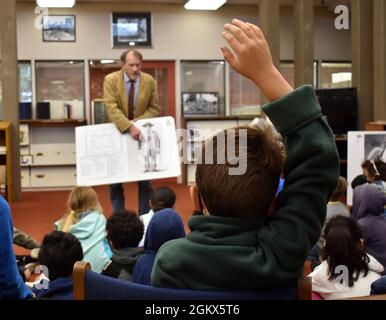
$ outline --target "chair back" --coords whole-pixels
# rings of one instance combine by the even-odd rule
[[[291,300],[304,299],[311,300],[311,286],[304,282],[301,286],[289,288],[261,291],[207,291],[161,288],[138,284],[113,278],[96,273],[90,270],[90,265],[85,262],[77,262],[74,267],[73,277],[74,283],[74,299],[77,300]],[[308,289],[309,295],[306,293]]]

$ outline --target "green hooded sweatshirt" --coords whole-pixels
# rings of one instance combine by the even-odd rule
[[[331,129],[322,118],[321,111],[312,86],[303,86],[287,96],[264,107],[265,112],[283,138],[286,152],[284,189],[279,195],[275,212],[264,221],[236,218],[228,218],[216,216],[194,216],[189,220],[190,233],[187,238],[170,241],[163,245],[158,252],[152,271],[152,285],[160,287],[185,288],[200,290],[251,290],[268,289],[295,285],[300,274],[309,249],[318,241],[326,214],[326,205],[337,184],[339,173],[339,159]]]

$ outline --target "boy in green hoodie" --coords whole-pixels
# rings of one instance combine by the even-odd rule
[[[273,64],[268,45],[261,30],[257,26],[234,19],[231,24],[225,24],[223,36],[233,50],[222,48],[224,57],[233,69],[254,82],[271,102],[263,109],[283,138],[286,156],[285,163],[282,147],[273,130],[266,126],[240,128],[235,130],[234,145],[240,159],[246,160],[246,171],[241,175],[229,175],[234,166],[232,159],[197,166],[196,177],[197,186],[192,188],[191,193],[196,209],[201,201],[205,215],[192,217],[189,222],[190,234],[184,239],[173,240],[163,245],[157,254],[152,273],[152,286],[183,288],[202,290],[260,290],[295,285],[300,274],[308,252],[318,239],[325,219],[327,202],[336,187],[339,175],[339,160],[331,130],[322,118],[321,110],[312,87],[307,85],[294,91]],[[206,142],[203,152],[213,149],[213,160],[221,151],[228,155],[230,145],[218,136]],[[285,185],[276,202],[274,201],[281,170],[284,171]]]

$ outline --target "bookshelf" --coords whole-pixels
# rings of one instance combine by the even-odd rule
[[[14,198],[14,192],[12,178],[12,163],[11,140],[10,141],[11,123],[4,121],[0,121],[0,165],[5,167],[5,170],[1,170],[2,175],[1,178],[1,189],[2,191],[4,186],[5,197],[9,203],[12,203]]]

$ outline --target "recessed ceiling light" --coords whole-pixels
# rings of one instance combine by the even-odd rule
[[[216,10],[226,3],[227,0],[190,0],[184,5],[185,9],[190,10]]]
[[[43,7],[52,8],[69,8],[74,6],[75,4],[75,0],[37,0],[37,5],[40,7],[45,8]]]

